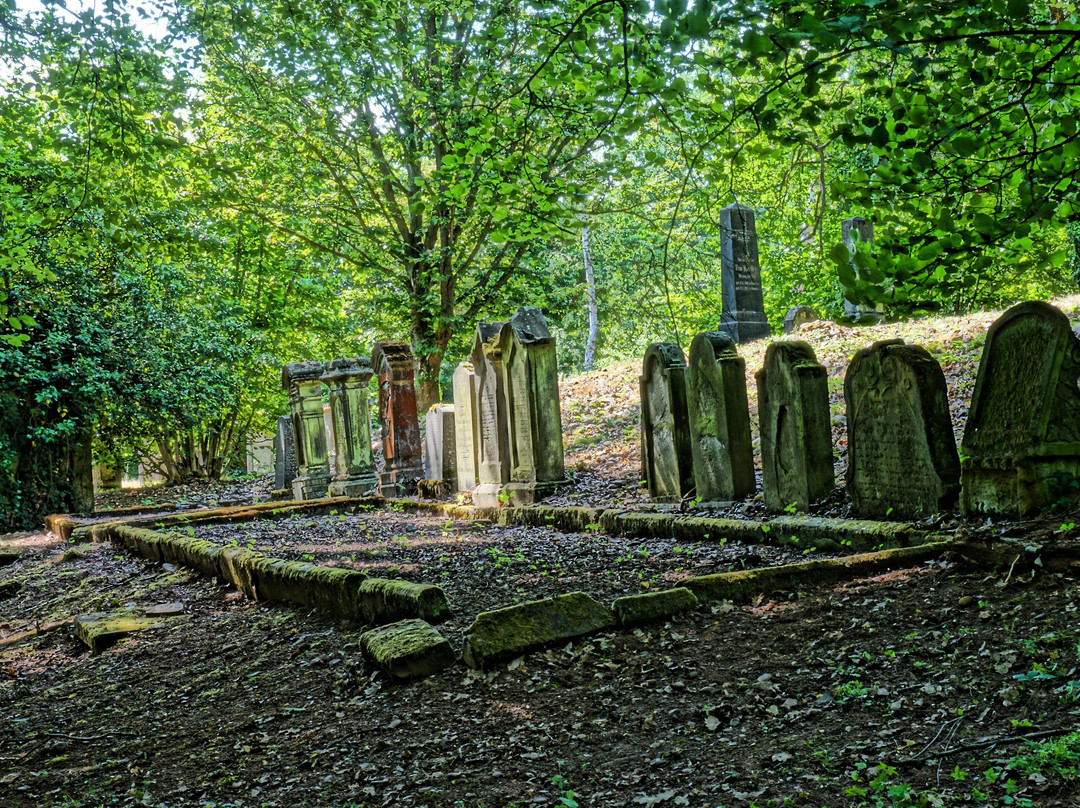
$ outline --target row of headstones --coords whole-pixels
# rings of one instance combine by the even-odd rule
[[[289,394],[290,417],[279,419],[275,444],[277,488],[288,489],[295,500],[315,499],[325,496],[361,496],[377,490],[386,497],[410,491],[422,475],[420,441],[415,391],[413,356],[407,344],[383,341],[375,344],[371,358],[336,359],[326,363],[312,362],[285,364],[281,382]],[[378,403],[384,461],[383,471],[377,475],[371,444],[369,385],[373,374],[378,378]],[[327,430],[323,413],[322,385],[328,387],[332,428]],[[330,470],[327,433],[331,433],[336,453],[334,475]]]
[[[743,343],[767,337],[772,333],[765,314],[754,209],[736,203],[723,208],[720,213],[722,313],[718,331],[728,336],[736,343]],[[853,255],[859,242],[873,243],[873,224],[862,217],[855,216],[841,221],[841,239]],[[857,304],[845,299],[844,314],[846,320],[862,323],[880,321],[884,316],[883,307]],[[791,331],[785,319],[785,333]]]
[[[1055,503],[1080,477],[1080,343],[1062,312],[1043,303],[1023,303],[1007,311],[989,328],[961,446],[964,458],[961,464],[952,428],[945,377],[938,362],[923,348],[894,340],[881,341],[856,353],[843,380],[847,425],[847,490],[857,512],[869,516],[906,518],[933,514],[952,507],[959,495],[962,511],[973,514],[1024,514]],[[652,500],[670,503],[694,495],[706,502],[739,500],[755,492],[755,480],[744,364],[728,334],[699,333],[691,343],[688,366],[678,345],[655,343],[646,352],[641,380],[643,472]],[[803,508],[833,492],[834,477],[827,373],[805,341],[786,341],[770,344],[757,378],[764,500],[770,509]]]
[[[377,342],[370,361],[358,358],[285,365],[281,379],[290,396],[290,418],[279,420],[276,447],[278,489],[290,487],[294,499],[314,499],[325,495],[358,496],[377,490],[384,496],[414,493],[419,483],[446,483],[442,486],[422,485],[426,492],[451,489],[472,493],[474,504],[488,508],[502,503],[527,504],[545,497],[564,481],[564,470],[555,339],[550,334],[539,308],[521,307],[508,322],[479,323],[469,360],[460,364],[454,375],[454,405],[436,404],[427,413],[425,441],[421,448],[414,381],[414,357],[406,343]],[[373,374],[377,374],[384,468],[377,477],[372,453],[368,404],[368,385]],[[329,388],[332,429],[326,430],[322,416],[322,386]],[[336,453],[336,474],[331,475],[327,447],[327,431],[333,436]],[[293,469],[287,465],[291,454],[296,458]]]

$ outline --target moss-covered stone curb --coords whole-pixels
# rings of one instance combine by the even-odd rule
[[[488,669],[499,663],[526,653],[613,628],[616,623],[613,613],[584,592],[574,592],[547,599],[529,602],[479,614],[474,621],[463,633],[463,656],[467,665],[474,668]]]
[[[767,522],[690,516],[665,513],[609,510],[599,515],[600,530],[609,535],[620,535],[644,538],[672,538],[685,542],[719,542],[724,540],[781,546],[790,546],[827,552],[862,551],[908,545],[917,532],[911,524],[801,516],[781,516]]]
[[[13,564],[19,560],[21,556],[21,552],[15,549],[0,546],[0,566],[4,566]]]
[[[92,654],[98,654],[130,634],[141,631],[160,628],[167,624],[168,618],[158,616],[148,617],[138,610],[126,609],[120,611],[80,615],[73,619],[74,634],[90,648]]]
[[[64,540],[68,540],[78,525],[70,516],[62,514],[53,514],[46,517],[45,522],[45,528]]]
[[[454,664],[456,657],[450,644],[437,630],[424,620],[410,619],[385,625],[361,634],[361,648],[374,665],[396,679],[402,680],[432,675]]]
[[[944,554],[950,547],[948,541],[854,555],[843,558],[818,560],[795,564],[687,578],[680,582],[702,601],[728,600],[738,603],[752,603],[759,595],[777,591],[793,592],[921,563]]]
[[[180,533],[167,533],[119,523],[106,523],[103,527],[107,538],[151,560],[179,564],[192,568],[209,577],[218,577],[233,584],[253,600],[278,600],[312,607],[340,616],[373,624],[380,624],[408,618],[420,618],[433,622],[448,618],[451,606],[441,588],[429,585],[370,578],[361,571],[272,558],[246,548],[226,547]]]
[[[672,589],[619,598],[614,601],[612,608],[619,625],[624,627],[643,624],[665,619],[680,613],[696,608],[699,604],[698,597],[689,589],[682,586]]]

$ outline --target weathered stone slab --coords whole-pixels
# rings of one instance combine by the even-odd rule
[[[557,486],[565,482],[556,344],[539,309],[535,307],[520,307],[502,327],[499,339],[499,351],[501,355],[502,391],[505,398],[504,411],[507,419],[508,481],[502,488],[507,494],[503,499],[513,505],[529,505],[554,492]]]
[[[166,625],[167,619],[164,615],[146,616],[144,609],[135,607],[111,612],[93,613],[77,616],[73,621],[75,635],[89,647],[92,654],[100,653],[133,633],[160,628]]]
[[[322,380],[329,390],[333,442],[335,447],[335,475],[329,486],[329,495],[356,497],[363,496],[374,491],[378,484],[371,447],[370,419],[368,397],[370,380],[373,374],[369,360],[361,358],[334,359],[326,364]]]
[[[313,362],[287,364],[283,367],[282,386],[288,391],[297,459],[297,476],[291,482],[293,497],[298,500],[315,499],[326,495],[331,479],[322,401],[322,377],[324,370],[324,363]]]
[[[642,473],[651,499],[658,502],[678,502],[694,488],[693,450],[690,431],[687,396],[686,365],[681,349],[673,343],[654,343],[646,350],[640,382],[641,409]]]
[[[797,306],[788,310],[784,318],[782,330],[784,334],[791,334],[801,326],[820,319],[816,311],[812,308],[808,306]]]
[[[380,341],[374,345],[371,360],[378,382],[379,421],[381,425],[384,466],[380,476],[381,493],[386,497],[413,494],[416,481],[422,478],[422,455],[415,385],[415,358],[407,343]]]
[[[783,510],[793,503],[804,511],[809,504],[828,495],[834,489],[834,475],[827,371],[818,361],[810,345],[802,341],[781,341],[769,345],[761,370],[756,374],[761,445],[763,491],[766,504],[772,510]]]
[[[461,492],[471,492],[478,484],[478,464],[480,424],[478,409],[478,391],[477,380],[472,363],[462,362],[457,367],[453,376],[453,391],[455,414],[454,420],[457,490]]]
[[[532,651],[566,642],[575,638],[600,632],[615,627],[615,619],[613,613],[585,593],[575,592],[543,600],[529,602],[479,614],[471,625],[463,632],[464,646],[464,660],[469,667],[487,669],[499,663]]]
[[[500,337],[504,322],[489,323],[478,322],[469,361],[475,371],[477,428],[477,485],[473,491],[473,502],[480,507],[495,507],[499,505],[499,495],[503,487],[509,480],[509,437],[505,395],[503,389],[505,377],[502,371],[502,350]]]
[[[1062,311],[1042,302],[1026,302],[1008,309],[988,330],[962,442],[963,465],[961,505],[965,513],[1022,516],[1070,497],[1069,487],[1080,475],[1080,343]]]
[[[362,649],[377,667],[396,679],[403,680],[431,675],[453,665],[457,659],[449,642],[429,623],[418,619],[410,619],[389,624],[363,633],[360,638]]]
[[[959,459],[953,434],[945,378],[937,361],[922,347],[904,344],[902,340],[885,340],[857,352],[847,372],[844,387],[848,424],[848,456],[847,489],[857,512],[871,516],[901,518],[928,516],[954,506],[959,490]]]
[[[767,337],[771,332],[764,310],[754,209],[735,203],[720,210],[721,237],[722,317],[717,330],[730,336],[735,343],[743,343]]]
[[[292,480],[297,476],[297,463],[294,432],[291,418],[287,416],[282,416],[277,419],[274,443],[275,490],[289,490],[290,496]]]
[[[745,362],[738,354],[731,336],[717,332],[708,332],[695,335],[690,347],[687,398],[694,475],[697,497],[706,502],[730,501],[751,495],[755,488],[755,475],[745,375]]]
[[[860,275],[857,256],[858,244],[873,245],[873,223],[862,217],[856,216],[842,220],[841,231],[842,242],[852,254],[851,267],[856,276]],[[853,302],[845,296],[844,305],[844,319],[855,324],[870,325],[880,323],[885,317],[883,305],[879,303],[873,305]]]
[[[613,611],[620,626],[633,626],[665,619],[680,613],[694,609],[699,605],[698,599],[691,590],[684,587],[678,587],[672,589],[619,598],[613,602]]]

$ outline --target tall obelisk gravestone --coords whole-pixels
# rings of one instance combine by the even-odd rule
[[[770,336],[770,328],[764,312],[758,246],[753,208],[734,203],[720,211],[721,237],[722,306],[722,318],[717,330],[730,336],[735,343],[743,343]]]
[[[860,216],[854,216],[841,221],[841,234],[843,243],[853,255],[856,251],[856,243],[861,242],[871,244],[873,240],[873,223]],[[881,322],[885,316],[883,304],[860,304],[851,302],[845,295],[844,304],[844,318],[852,323],[872,325]],[[858,275],[858,270],[852,260],[852,267]]]

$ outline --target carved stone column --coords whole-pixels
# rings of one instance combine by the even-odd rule
[[[321,384],[325,367],[323,363],[308,362],[288,364],[283,368],[282,383],[289,393],[290,408],[296,445],[298,475],[291,483],[294,499],[301,500],[315,499],[326,495],[331,479],[323,414]]]
[[[372,374],[371,363],[367,358],[334,359],[326,364],[322,379],[329,389],[330,402],[336,460],[336,473],[329,487],[332,496],[363,496],[377,487],[378,481],[372,456],[368,398],[369,385]]]

